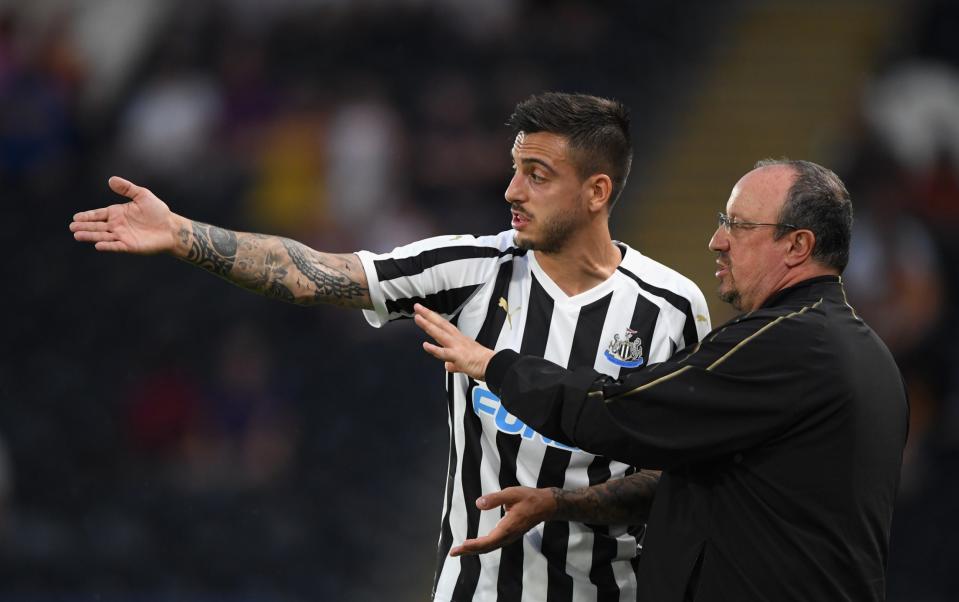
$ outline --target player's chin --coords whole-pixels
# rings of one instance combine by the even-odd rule
[[[514,237],[514,244],[521,249],[528,250],[536,250],[536,244],[535,239],[525,232],[516,231]]]

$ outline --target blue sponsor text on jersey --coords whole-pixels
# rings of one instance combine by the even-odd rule
[[[537,437],[547,445],[571,451],[580,451],[578,448],[566,445],[543,436],[536,432],[529,426],[508,412],[502,404],[500,398],[483,387],[475,386],[472,392],[472,403],[474,411],[478,415],[486,414],[493,417],[493,422],[499,431],[509,434],[519,434],[525,439],[530,440]]]

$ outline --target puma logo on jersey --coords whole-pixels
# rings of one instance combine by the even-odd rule
[[[504,297],[500,297],[498,304],[498,307],[503,309],[505,313],[510,329],[512,328],[511,321],[511,316],[517,312],[520,311],[521,307],[514,308],[512,312],[510,311],[508,301]]]

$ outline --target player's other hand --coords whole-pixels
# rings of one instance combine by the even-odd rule
[[[451,557],[486,553],[503,547],[517,540],[539,523],[552,519],[556,509],[555,497],[552,489],[539,489],[527,487],[511,487],[501,491],[485,495],[477,499],[476,506],[482,510],[491,510],[502,506],[506,512],[493,529],[485,536],[467,540],[461,545],[450,550]]]
[[[461,333],[455,326],[438,314],[419,304],[414,304],[415,318],[416,325],[437,342],[438,346],[428,342],[423,342],[423,347],[426,352],[443,361],[447,372],[462,372],[477,380],[484,381],[487,366],[494,352]]]
[[[125,179],[114,176],[109,179],[108,184],[115,193],[127,197],[130,201],[75,214],[69,227],[77,241],[94,243],[96,250],[144,254],[152,254],[173,250],[176,245],[176,236],[181,218],[170,211],[169,207],[146,188],[140,187]]]

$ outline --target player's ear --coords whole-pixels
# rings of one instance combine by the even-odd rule
[[[586,194],[587,202],[587,206],[590,212],[606,211],[611,200],[612,184],[610,177],[608,175],[599,173],[591,176],[584,181],[584,190]]]

